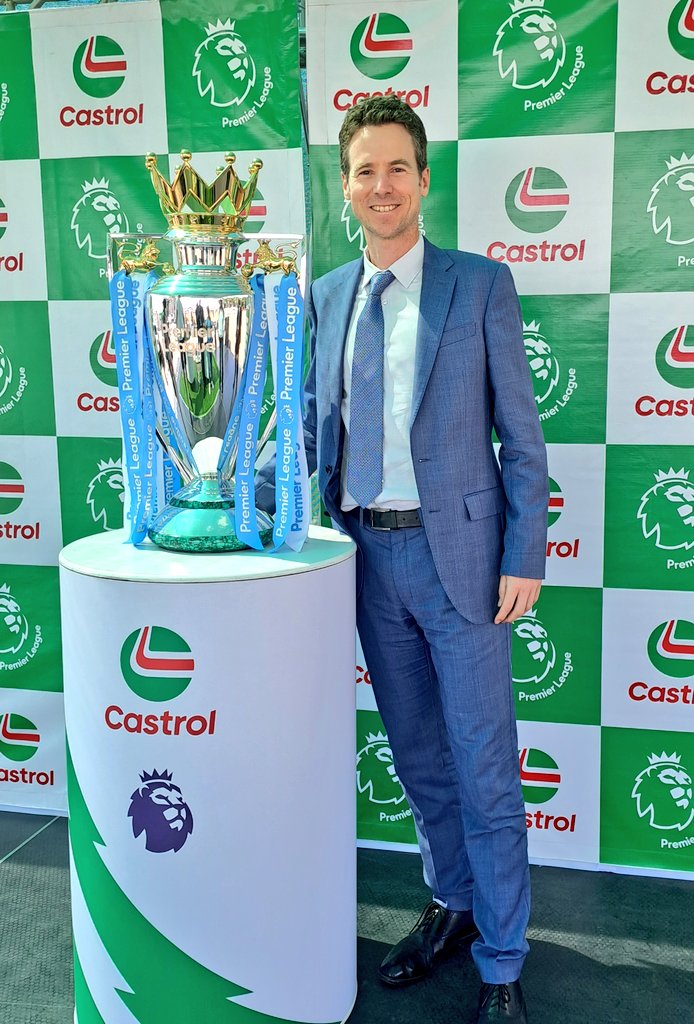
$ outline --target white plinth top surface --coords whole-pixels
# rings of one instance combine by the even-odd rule
[[[157,547],[149,541],[137,547],[128,542],[126,529],[111,531],[80,539],[66,546],[60,553],[59,562],[63,568],[83,575],[135,582],[168,583],[192,583],[229,582],[282,576],[322,569],[346,560],[354,555],[357,547],[350,538],[334,530],[310,525],[308,539],[299,553],[284,547],[277,553],[248,551],[205,554],[176,552]]]

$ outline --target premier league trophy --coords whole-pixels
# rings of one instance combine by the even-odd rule
[[[151,406],[152,428],[184,484],[147,526],[147,535],[158,546],[185,552],[231,551],[265,545],[273,535],[273,519],[255,507],[252,479],[257,455],[274,427],[274,416],[257,442],[267,356],[253,346],[267,326],[263,285],[249,279],[254,268],[244,275],[236,272],[236,257],[262,165],[259,159],[250,164],[248,181],[241,183],[234,170],[235,154],[226,154],[226,163],[210,185],[191,167],[191,153],[181,152],[182,162],[171,183],[157,171],[155,154],[148,154],[146,164],[170,229],[164,237],[173,243],[178,268],[166,267],[163,275],[145,282],[143,338],[145,377],[149,358],[151,379],[133,384]],[[276,256],[267,245],[261,245],[255,266],[267,272],[282,270],[296,283],[296,261]],[[121,251],[121,270],[152,270],[158,251],[152,242],[149,263],[146,245],[139,248],[139,259],[129,261]],[[288,418],[301,420],[300,399],[293,395],[286,407]],[[251,477],[249,506],[249,485],[237,489],[236,461],[242,461],[246,478]],[[115,333],[118,337],[118,283],[116,292],[112,289]],[[139,451],[133,456],[136,469],[147,454],[147,425],[145,421],[144,457]],[[134,360],[125,351],[124,370],[126,377]],[[289,293],[302,309],[298,287]],[[263,312],[254,319],[254,306],[261,302]],[[301,366],[293,389],[299,394]],[[135,481],[136,498],[141,499],[141,486]],[[286,485],[293,502],[293,480]],[[296,425],[291,428],[296,453]],[[242,517],[237,504],[245,500]],[[121,385],[122,398],[129,390]]]

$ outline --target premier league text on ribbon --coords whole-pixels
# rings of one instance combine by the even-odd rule
[[[285,278],[279,287],[273,289],[277,298],[278,320],[278,374],[280,386],[277,394],[279,449],[277,464],[276,484],[278,489],[277,518],[275,529],[275,540],[277,545],[283,541],[294,515],[294,489],[289,487],[289,483],[294,474],[294,469],[298,424],[296,396],[297,392],[296,355],[297,338],[296,325],[302,311],[297,301],[296,279]]]
[[[144,308],[141,296],[154,278],[149,274],[143,283],[136,274],[128,275],[122,269],[114,275],[110,287],[120,406],[126,460],[126,470],[130,496],[130,535],[134,544],[144,540],[154,491],[156,444],[155,436],[152,369],[146,348],[143,344]]]
[[[264,291],[258,280],[252,283],[255,301],[252,334],[253,351],[251,375],[246,385],[241,433],[241,464],[237,466],[236,485],[236,498],[238,514],[238,532],[258,541],[254,546],[261,547],[255,520],[255,490],[254,479],[257,439],[266,374],[268,325],[266,301]]]

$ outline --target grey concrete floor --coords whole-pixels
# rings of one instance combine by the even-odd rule
[[[530,933],[532,949],[523,979],[532,1024],[694,1024],[694,883],[547,868],[532,868],[534,911]],[[72,969],[66,821],[32,815],[0,813],[0,1024],[73,1024]],[[468,954],[462,951],[440,966],[433,978],[403,991],[386,989],[377,982],[376,968],[389,946],[408,931],[428,897],[416,855],[359,851],[358,999],[349,1024],[467,1024],[474,1021],[478,980]]]

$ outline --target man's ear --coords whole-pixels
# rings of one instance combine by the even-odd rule
[[[344,174],[341,174],[341,179],[344,199],[348,202],[351,198],[351,192],[348,179]]]
[[[420,194],[423,198],[428,194],[429,190],[430,182],[430,168],[427,166],[422,173],[420,180]]]

